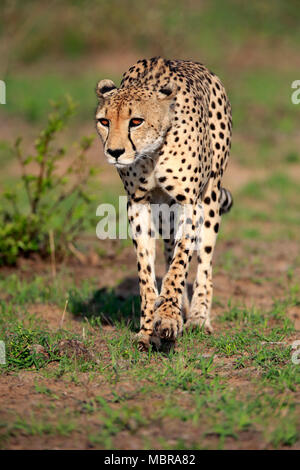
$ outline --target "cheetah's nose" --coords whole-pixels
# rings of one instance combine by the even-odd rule
[[[125,151],[124,147],[123,149],[117,149],[111,150],[113,149],[107,149],[107,153],[109,154],[117,160]]]

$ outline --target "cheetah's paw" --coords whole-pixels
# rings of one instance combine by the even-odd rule
[[[149,350],[151,346],[155,349],[159,351],[161,344],[160,338],[154,334],[150,336],[150,335],[146,334],[142,331],[141,331],[135,335],[135,342],[137,343],[137,347],[140,352],[145,352]]]
[[[154,327],[154,332],[160,339],[171,342],[174,342],[177,337],[182,334],[183,325],[183,321],[181,313],[177,306],[171,302],[162,300],[160,298],[156,304],[156,310],[155,310],[153,323]]]
[[[148,351],[150,347],[150,336],[141,331],[135,335],[134,340],[137,345],[138,350],[142,352],[144,351]]]

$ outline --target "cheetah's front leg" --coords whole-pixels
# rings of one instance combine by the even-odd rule
[[[155,239],[151,213],[151,208],[149,203],[141,204],[136,204],[133,200],[128,200],[128,215],[133,242],[136,252],[140,291],[141,303],[141,309],[140,330],[137,336],[138,346],[140,350],[147,350],[151,342],[155,343],[158,348],[160,339],[153,337],[153,324],[154,304],[158,294],[155,273]]]
[[[199,242],[201,225],[203,221],[202,212],[202,207],[197,204],[181,206],[181,212],[175,238],[175,242],[174,253],[167,273],[163,280],[161,294],[155,303],[154,324],[154,331],[159,338],[169,341],[175,341],[176,337],[182,334],[183,326],[182,310],[183,298],[185,293],[186,281],[188,273],[189,262],[190,262],[195,244]]]

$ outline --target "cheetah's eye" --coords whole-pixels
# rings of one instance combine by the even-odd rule
[[[104,126],[107,127],[109,127],[109,120],[104,118],[100,118],[99,120],[98,118],[98,122]]]
[[[140,118],[133,118],[130,120],[129,127],[136,127],[140,125],[144,122],[144,119]]]

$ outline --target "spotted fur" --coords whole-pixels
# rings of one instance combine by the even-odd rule
[[[97,129],[102,140],[105,153],[110,163],[116,166],[128,196],[128,215],[136,251],[141,295],[141,322],[138,340],[140,349],[148,349],[150,342],[159,347],[162,340],[173,341],[182,333],[184,324],[188,327],[203,326],[208,333],[212,331],[210,316],[212,297],[212,259],[215,244],[220,225],[220,216],[229,210],[232,204],[232,197],[229,191],[221,187],[222,176],[226,168],[230,150],[232,125],[230,104],[221,81],[202,64],[190,61],[168,60],[159,57],[148,60],[140,60],[125,73],[119,90],[111,80],[101,80],[97,87],[99,104],[96,115]],[[157,290],[154,267],[155,253],[154,222],[151,207],[155,203],[175,204],[182,209],[189,207],[191,211],[188,217],[178,216],[184,229],[180,238],[175,236],[175,228],[171,227],[171,235],[164,240],[167,271],[162,283],[161,292]],[[196,243],[198,265],[192,300],[190,306],[186,291],[186,281],[189,265]],[[139,213],[141,205],[144,210],[142,220]]]

